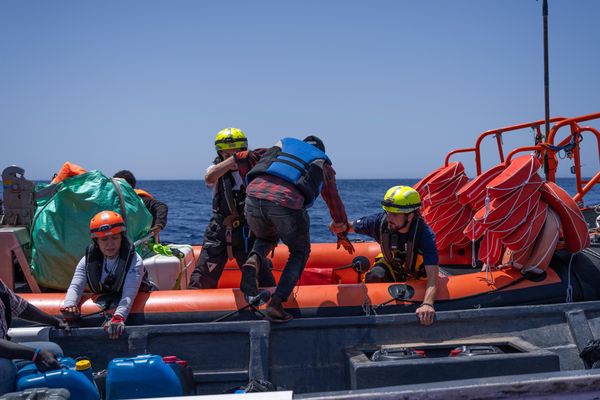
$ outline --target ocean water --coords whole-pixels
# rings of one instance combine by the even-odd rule
[[[167,204],[169,208],[167,228],[161,232],[161,241],[171,243],[181,243],[202,244],[204,232],[210,218],[212,207],[212,191],[200,180],[146,180],[138,182],[138,187],[147,191],[161,201]],[[339,179],[338,184],[338,189],[345,206],[349,219],[356,219],[360,217],[381,211],[380,202],[387,189],[396,185],[407,185],[411,186],[416,183],[418,179]],[[310,230],[312,242],[336,242],[336,237],[328,231],[328,225],[331,220],[327,207],[320,197],[309,211],[311,225]],[[584,199],[587,206],[600,204],[600,185],[596,185]],[[575,178],[558,178],[557,183],[573,196],[575,192]],[[363,236],[351,234],[350,239],[370,240]],[[0,194],[3,189],[0,185]]]
[[[138,182],[138,187],[147,191],[161,201],[165,202],[169,206],[168,223],[166,228],[161,234],[161,241],[172,243],[184,243],[201,244],[203,240],[203,235],[211,214],[212,204],[212,191],[206,187],[203,181],[187,180],[149,180]],[[380,202],[387,189],[396,185],[414,185],[419,180],[413,179],[383,180],[362,180],[344,179],[338,181],[338,188],[349,218],[354,219],[381,211]],[[320,197],[309,211],[311,225],[310,230],[312,242],[336,242],[336,237],[328,231],[328,225],[331,220],[327,207]],[[585,205],[593,205],[600,204],[600,187],[597,185],[585,198]],[[570,178],[558,179],[557,183],[573,196],[575,192],[575,180]],[[368,238],[358,235],[351,235],[351,238],[368,240]]]

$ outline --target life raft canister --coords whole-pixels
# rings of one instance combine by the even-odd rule
[[[279,177],[295,185],[303,195],[305,199],[305,206],[310,207],[321,192],[323,181],[323,164],[330,161],[326,153],[314,146],[303,141],[293,138],[285,138],[281,140],[281,147],[275,146],[268,150],[265,154],[252,170],[248,173],[247,180],[250,182],[259,175],[267,174]]]

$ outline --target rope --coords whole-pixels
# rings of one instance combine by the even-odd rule
[[[476,247],[475,245],[476,241],[474,238],[475,223],[473,219],[472,221],[473,239],[471,239],[472,253],[472,263],[471,265],[474,270],[477,266]]]
[[[583,139],[582,134],[576,132],[571,135],[571,139],[568,143],[563,146],[556,146],[548,144],[543,144],[543,146],[552,151],[559,154],[558,155],[560,159],[564,159],[567,157],[571,158],[573,150]],[[564,151],[564,155],[561,158],[560,153]]]
[[[571,282],[571,271],[572,261],[575,254],[576,253],[572,253],[570,259],[568,267],[568,275],[567,286],[566,299],[566,303],[572,303],[573,301],[573,290]]]
[[[362,288],[364,289],[365,297],[364,301],[362,305],[362,309],[366,316],[373,315],[377,315],[376,311],[375,310],[372,306],[372,304],[368,295],[368,289],[364,280],[361,284]]]
[[[489,192],[486,186],[485,208],[486,209],[483,220],[484,224],[486,223],[486,220],[490,212],[490,201],[491,203]]]

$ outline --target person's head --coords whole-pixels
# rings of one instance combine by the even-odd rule
[[[303,139],[303,141],[314,146],[323,152],[325,152],[325,148],[324,144],[322,140],[316,136],[310,135]]]
[[[388,224],[389,230],[404,232],[408,231],[410,224],[414,219],[418,210],[421,206],[421,199],[419,193],[411,187],[405,186],[394,186],[387,191],[381,204],[387,215]]]
[[[248,142],[246,136],[240,129],[234,128],[226,128],[220,131],[219,131],[215,138],[215,148],[217,152],[223,159],[227,159],[237,152],[240,151],[246,150],[248,146]]]
[[[121,178],[125,180],[132,188],[136,188],[136,179],[132,172],[128,170],[122,170],[120,171],[119,171],[112,176],[115,178]]]
[[[94,216],[90,222],[90,232],[92,239],[97,245],[101,252],[105,257],[112,258],[118,255],[121,247],[122,236],[126,231],[126,227],[123,219],[120,214],[113,211],[101,211]]]

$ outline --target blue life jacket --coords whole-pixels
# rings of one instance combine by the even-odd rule
[[[323,182],[323,164],[330,161],[326,154],[314,146],[303,141],[293,138],[285,138],[281,140],[281,147],[275,146],[266,151],[261,160],[247,173],[247,179],[248,183],[258,176],[265,174],[276,176],[295,185],[303,195],[305,199],[305,206],[309,208],[320,194]]]

